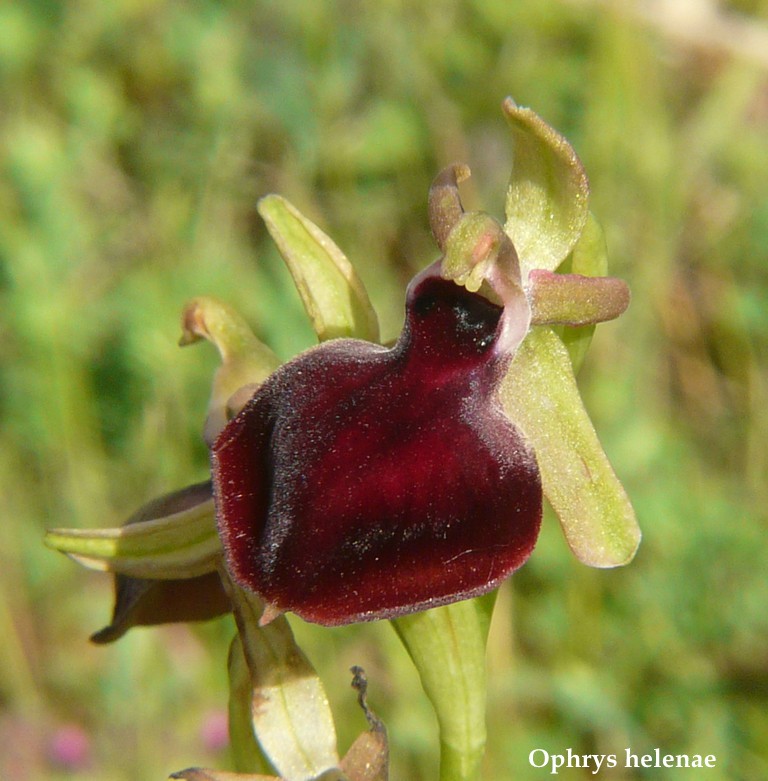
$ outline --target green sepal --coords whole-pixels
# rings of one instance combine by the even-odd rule
[[[355,337],[378,343],[379,335],[378,319],[363,285],[346,256],[330,238],[283,197],[272,194],[260,199],[257,208],[288,267],[313,327],[320,341],[343,337]]]
[[[589,185],[585,170],[569,142],[530,109],[517,106],[510,97],[503,102],[503,109],[512,131],[513,139],[513,168],[507,191],[505,211],[506,217],[505,230],[510,237],[519,255],[523,284],[532,268],[554,271],[570,253],[580,236],[587,220]]]
[[[518,426],[535,451],[541,475],[543,491],[560,520],[569,546],[580,561],[593,567],[612,567],[626,564],[632,559],[639,544],[641,535],[631,503],[605,455],[580,397],[567,350],[557,335],[548,327],[534,327],[521,345],[499,390],[500,399],[506,415]]]
[[[477,776],[487,737],[485,720],[486,698],[486,643],[496,592],[487,595],[395,619],[391,622],[417,668],[423,687],[435,710],[439,724],[441,754],[440,781],[469,781]]]

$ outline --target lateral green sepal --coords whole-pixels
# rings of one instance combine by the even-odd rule
[[[633,558],[641,538],[634,511],[625,491],[615,474],[600,443],[581,399],[566,348],[550,327],[541,326],[533,328],[518,350],[499,391],[501,403],[506,414],[521,430],[531,444],[536,454],[545,495],[559,518],[569,545],[579,561],[594,567],[613,567],[626,564]]]

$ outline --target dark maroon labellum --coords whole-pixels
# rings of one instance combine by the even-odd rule
[[[527,559],[537,538],[541,515],[541,486],[535,458],[521,434],[495,406],[494,390],[507,361],[494,350],[502,308],[450,281],[426,275],[410,287],[406,321],[400,340],[390,349],[357,340],[331,340],[279,368],[221,434],[211,451],[219,527],[229,568],[236,581],[279,610],[295,612],[306,620],[328,625],[392,617],[482,594],[492,589]]]

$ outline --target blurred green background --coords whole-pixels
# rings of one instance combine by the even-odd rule
[[[663,3],[482,0],[318,2],[28,0],[0,4],[0,419],[0,779],[150,779],[190,765],[228,766],[220,735],[230,621],[131,632],[113,647],[91,647],[86,636],[106,623],[111,605],[110,579],[79,568],[41,545],[45,527],[115,525],[153,496],[206,477],[207,457],[199,434],[216,357],[209,346],[178,350],[180,307],[195,294],[215,294],[237,306],[281,357],[288,358],[314,341],[294,290],[254,208],[259,195],[280,191],[328,231],[356,264],[380,313],[385,339],[398,333],[406,280],[437,254],[426,225],[426,189],[439,167],[459,159],[472,165],[464,204],[500,214],[511,153],[499,102],[508,94],[534,109],[572,141],[592,178],[592,206],[607,232],[614,273],[631,282],[634,303],[621,321],[600,327],[580,379],[587,406],[639,513],[645,540],[632,566],[614,571],[592,571],[573,560],[551,516],[533,558],[502,590],[490,641],[490,743],[483,778],[500,780],[550,777],[527,762],[530,751],[624,754],[624,750],[717,755],[709,780],[768,778],[768,590],[766,562],[768,399],[768,3],[763,1]],[[435,779],[437,740],[434,720],[405,655],[387,623],[328,630],[295,622],[296,632],[323,676],[336,710],[342,749],[366,725],[349,686],[349,665],[361,664],[369,674],[371,704],[388,723],[393,749],[393,781]],[[611,778],[678,779],[681,770],[622,771],[602,771]],[[562,778],[593,778],[589,770],[570,770]]]

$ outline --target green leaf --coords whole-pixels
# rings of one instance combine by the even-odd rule
[[[593,567],[612,567],[626,564],[633,558],[641,537],[632,506],[602,448],[580,397],[566,347],[549,327],[535,327],[522,343],[500,388],[500,398],[506,414],[522,431],[536,452],[544,492],[561,522],[569,545],[579,560]]]
[[[268,195],[259,201],[258,210],[290,271],[319,341],[342,337],[356,337],[375,342],[379,339],[378,321],[364,287],[347,258],[329,237],[285,199],[277,195]]]
[[[502,107],[513,132],[513,169],[507,192],[505,229],[518,252],[524,284],[531,269],[537,268],[554,271],[573,249],[587,221],[589,186],[587,176],[581,163],[569,142],[531,110],[517,106],[511,98],[507,98]]]
[[[65,554],[88,568],[122,574],[137,578],[171,580],[196,577],[214,571],[221,553],[221,546],[216,527],[214,504],[210,492],[210,484],[206,483],[192,488],[208,488],[201,492],[200,500],[190,507],[159,517],[138,521],[131,519],[122,527],[92,530],[82,529],[54,529],[47,532],[45,542],[48,546]],[[152,503],[138,513],[152,515],[147,508],[154,508],[156,503]]]
[[[263,751],[280,775],[288,781],[303,781],[337,769],[339,765],[334,724],[326,694],[317,673],[296,643],[287,620],[280,614],[264,627],[259,624],[264,612],[264,604],[255,594],[245,591],[232,582],[222,566],[222,579],[232,602],[245,660],[250,674],[252,688],[248,694],[253,731]]]
[[[485,711],[486,705],[486,672],[485,659],[487,635],[496,592],[484,596],[392,620],[392,624],[411,657],[420,675],[423,687],[435,710],[440,728],[441,760],[440,781],[469,781],[476,778],[486,743]]]

